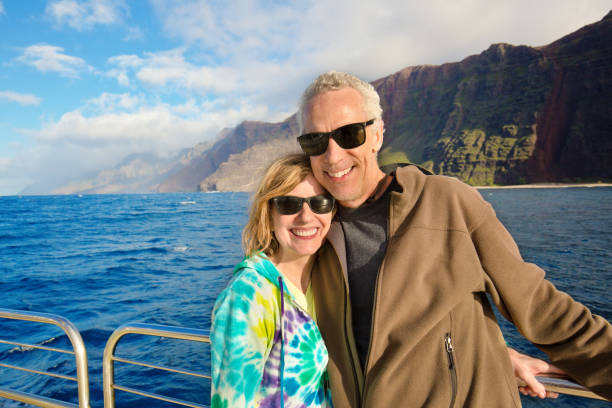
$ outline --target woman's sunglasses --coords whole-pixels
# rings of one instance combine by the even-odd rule
[[[331,212],[334,208],[335,204],[335,200],[333,197],[326,195],[319,195],[315,196],[309,197],[283,196],[273,197],[271,200],[275,205],[279,213],[283,215],[292,215],[298,213],[303,207],[303,203],[306,202],[314,213],[321,214],[325,214]]]
[[[366,139],[366,127],[374,123],[375,118],[365,122],[349,124],[338,128],[330,132],[317,132],[309,133],[299,136],[297,139],[304,153],[309,156],[315,156],[323,154],[327,149],[330,137],[332,137],[341,148],[346,149],[356,148],[364,143]]]

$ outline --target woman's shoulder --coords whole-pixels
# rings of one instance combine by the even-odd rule
[[[257,337],[268,338],[273,331],[275,324],[278,307],[276,287],[255,269],[247,266],[243,266],[234,270],[234,275],[226,287],[217,298],[212,312],[213,316],[212,329],[217,336],[229,324],[235,325],[237,333],[249,327],[257,332]]]
[[[253,297],[256,292],[267,291],[272,289],[271,282],[263,276],[255,269],[247,267],[243,267],[235,270],[233,275],[223,292],[228,292]]]
[[[266,286],[270,284],[274,286],[278,286],[278,278],[281,276],[279,271],[264,253],[258,253],[247,257],[234,268],[234,279],[241,279],[256,284]]]
[[[220,294],[217,300],[217,304],[233,299],[241,299],[241,303],[260,303],[266,300],[265,303],[272,301],[276,298],[277,286],[274,282],[270,280],[269,272],[267,273],[261,262],[250,258],[247,258],[235,267],[232,277],[225,288]]]

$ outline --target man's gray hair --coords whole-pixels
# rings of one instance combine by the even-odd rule
[[[363,101],[363,108],[368,120],[372,119],[380,120],[382,117],[382,109],[380,105],[380,98],[374,87],[370,84],[350,74],[343,72],[329,71],[318,76],[307,88],[301,97],[298,109],[297,116],[300,135],[304,130],[304,120],[307,113],[307,105],[312,98],[322,93],[329,91],[340,90],[346,88],[352,88],[358,91],[362,95]]]

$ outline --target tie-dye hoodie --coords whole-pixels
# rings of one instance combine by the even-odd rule
[[[258,407],[298,408],[305,407],[332,407],[331,394],[328,386],[327,371],[328,354],[316,323],[297,303],[287,288],[279,271],[264,255],[260,254],[246,259],[235,267],[233,278],[217,299],[213,312],[213,321],[211,331],[211,408]],[[281,402],[281,388],[284,398]]]

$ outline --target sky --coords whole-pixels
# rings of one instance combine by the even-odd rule
[[[409,66],[460,61],[470,55],[479,54],[494,43],[537,46],[546,45],[584,26],[600,20],[612,9],[611,0],[452,0],[381,0],[374,2],[319,0],[286,1],[220,0],[0,0],[0,195],[15,195],[32,184],[53,187],[114,167],[132,153],[146,153],[169,157],[200,142],[213,140],[222,129],[236,126],[244,120],[279,122],[295,112],[302,90],[320,73],[332,69],[350,72],[370,82]]]

